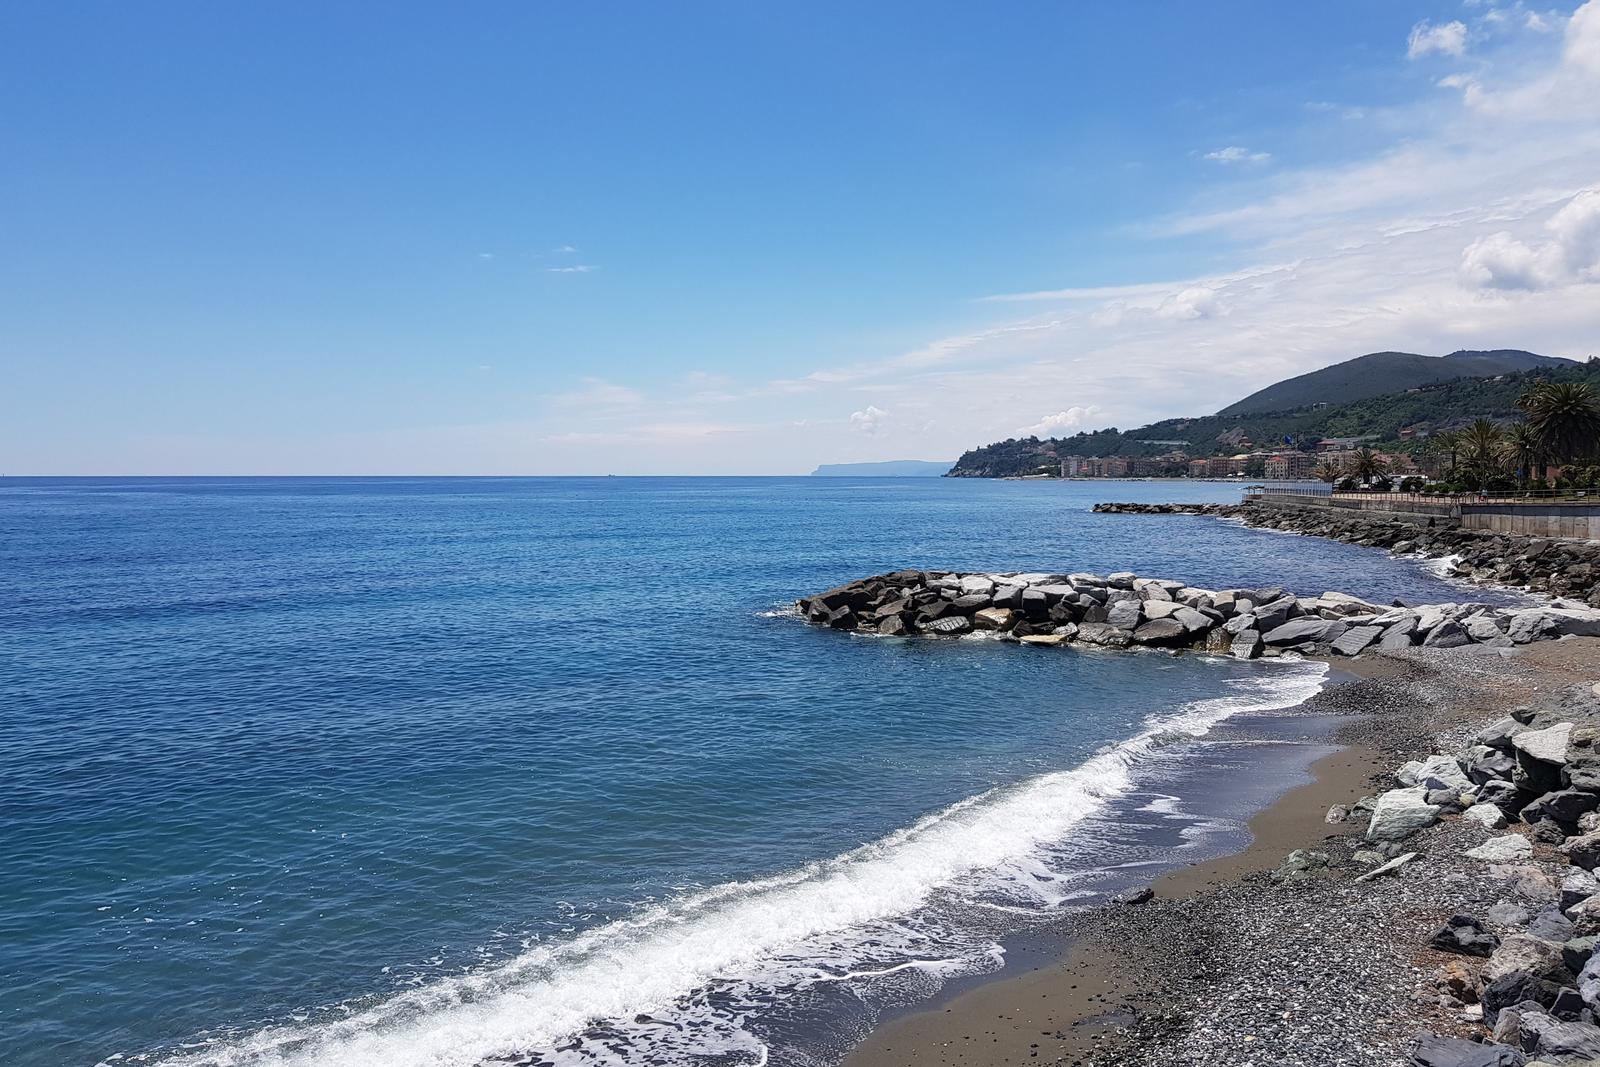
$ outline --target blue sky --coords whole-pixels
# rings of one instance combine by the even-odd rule
[[[1334,4],[906,5],[386,5],[324,4],[8,4],[0,17],[0,185],[7,237],[0,247],[0,473],[801,473],[823,461],[943,458],[996,438],[1209,411],[1277,378],[1380,348],[1526,347],[1572,357],[1594,352],[1600,317],[1600,0],[1544,6],[1376,1]]]

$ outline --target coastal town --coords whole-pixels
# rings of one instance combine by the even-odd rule
[[[1184,477],[1195,478],[1262,478],[1270,480],[1311,480],[1347,467],[1376,436],[1320,439],[1307,448],[1261,449],[1246,438],[1238,443],[1247,450],[1220,456],[1193,456],[1178,447],[1156,456],[1121,456],[1099,457],[1071,455],[1061,457],[1059,477],[1072,479]],[[1402,451],[1375,452],[1387,471],[1402,475],[1417,474],[1438,477],[1447,470],[1448,457],[1432,452],[1418,456]],[[1048,471],[1037,477],[1055,476]]]

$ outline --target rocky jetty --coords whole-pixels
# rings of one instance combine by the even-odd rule
[[[1136,645],[1210,651],[1247,659],[1293,651],[1348,656],[1415,646],[1451,648],[1474,644],[1501,649],[1569,635],[1600,636],[1600,610],[1559,598],[1535,607],[1507,609],[1469,602],[1416,607],[1376,605],[1344,593],[1330,592],[1302,598],[1275,586],[1221,590],[1195,588],[1179,581],[1116,572],[1104,577],[1087,573],[970,573],[904,570],[855,581],[796,602],[807,620],[836,629],[896,637],[954,638],[976,636],[1040,646],[1079,644],[1124,648]]]
[[[1463,529],[1446,520],[1431,526],[1378,513],[1310,506],[1251,503],[1238,504],[1166,504],[1098,503],[1092,509],[1098,513],[1152,515],[1195,514],[1235,519],[1251,526],[1322,537],[1424,558],[1452,558],[1450,574],[1461,579],[1549,593],[1582,601],[1600,608],[1600,542],[1529,537]]]

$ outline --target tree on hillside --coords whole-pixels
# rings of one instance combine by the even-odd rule
[[[1552,461],[1563,464],[1593,456],[1600,452],[1600,395],[1587,383],[1561,382],[1541,382],[1522,395],[1517,402],[1543,449],[1539,470],[1541,480],[1546,476],[1548,463]]]

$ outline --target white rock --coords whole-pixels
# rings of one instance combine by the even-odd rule
[[[1475,804],[1464,812],[1463,819],[1489,830],[1495,830],[1503,828],[1507,825],[1507,820],[1503,812],[1495,804]]]
[[[1453,757],[1445,755],[1435,755],[1421,761],[1412,761],[1405,764],[1396,772],[1396,779],[1405,787],[1417,786],[1431,779],[1442,781],[1449,787],[1464,789],[1471,788],[1471,782]]]
[[[1566,763],[1568,741],[1574,725],[1567,721],[1544,729],[1523,731],[1512,737],[1511,742],[1514,747],[1531,757],[1551,764],[1562,765]]]
[[[1436,822],[1439,808],[1426,802],[1426,789],[1421,787],[1390,790],[1380,795],[1375,803],[1366,836],[1370,840],[1399,840]]]
[[[1532,858],[1533,852],[1532,846],[1528,839],[1513,833],[1490,839],[1464,854],[1468,857],[1496,864],[1508,864]]]

